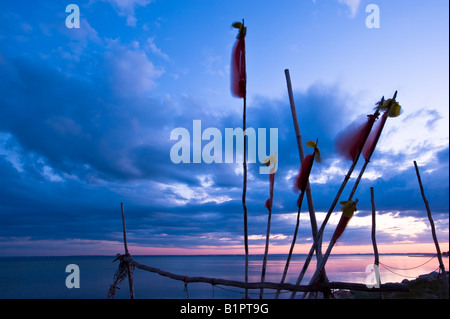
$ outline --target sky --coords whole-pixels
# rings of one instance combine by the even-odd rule
[[[79,29],[66,26],[68,1],[15,1],[0,1],[0,256],[79,255],[105,255],[123,253],[121,201],[124,207],[130,254],[243,254],[242,163],[228,163],[174,163],[169,155],[177,140],[170,139],[173,129],[183,128],[190,133],[189,151],[206,146],[207,140],[194,146],[194,121],[201,121],[201,132],[214,127],[224,140],[226,128],[242,128],[242,100],[230,94],[230,63],[237,32],[230,24],[246,19],[247,127],[266,129],[268,141],[271,128],[278,128],[278,169],[276,173],[269,253],[287,254],[295,227],[297,195],[292,188],[300,164],[284,71],[289,68],[303,142],[318,139],[323,163],[314,164],[309,180],[319,228],[352,162],[337,154],[334,144],[339,132],[370,114],[381,97],[391,98],[397,89],[402,115],[388,119],[373,156],[355,194],[359,207],[333,251],[337,253],[372,253],[370,187],[374,188],[377,217],[377,241],[380,253],[436,252],[413,163],[417,161],[442,251],[449,249],[449,1],[387,0],[265,0],[257,1],[243,0],[95,0],[79,1]],[[269,195],[269,177],[259,173],[261,162],[248,164],[247,204],[250,254],[263,254],[268,214],[264,204]],[[308,253],[313,239],[306,200],[303,206],[295,253]],[[324,250],[333,233],[341,213],[338,204],[324,231]],[[365,9],[373,3],[379,8],[379,28],[369,28],[366,20],[376,13]],[[340,199],[345,201],[364,162],[360,160]]]

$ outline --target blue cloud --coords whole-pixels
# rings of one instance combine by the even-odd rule
[[[153,59],[142,45],[149,39],[148,34],[143,37],[133,28],[108,27],[121,20],[115,17],[112,23],[95,9],[102,6],[106,15],[112,10],[109,5],[97,2],[82,8],[86,16],[78,33],[70,32],[59,22],[63,12],[46,3],[41,22],[28,11],[22,13],[14,4],[1,14],[0,57],[0,170],[1,177],[0,230],[3,240],[10,238],[50,239],[121,240],[120,202],[125,202],[129,235],[135,244],[159,247],[191,247],[199,245],[216,245],[241,244],[243,231],[241,195],[242,179],[239,164],[173,164],[170,159],[170,150],[175,142],[170,140],[171,129],[183,127],[191,131],[193,120],[202,120],[202,128],[215,127],[223,133],[226,128],[242,127],[242,114],[222,105],[210,105],[208,98],[194,97],[188,85],[163,86],[171,71],[185,65],[170,54],[171,59]],[[335,154],[334,143],[337,134],[357,117],[372,113],[373,105],[363,105],[341,85],[316,82],[294,93],[303,141],[319,139],[323,162],[313,166],[311,184],[315,207],[318,212],[327,211],[351,163]],[[253,95],[248,106],[247,125],[254,128],[278,128],[279,165],[275,181],[273,234],[292,236],[293,224],[285,220],[288,214],[295,214],[297,195],[292,190],[294,176],[299,167],[299,158],[288,98],[277,98]],[[404,167],[405,149],[394,154],[380,151],[376,152],[369,166],[372,175],[362,180],[355,197],[360,198],[359,213],[362,218],[370,213],[370,186],[375,187],[377,206],[383,215],[396,210],[422,219],[425,215],[413,167]],[[434,215],[444,224],[448,219],[448,148],[432,146],[435,161],[422,168],[422,178]],[[269,195],[268,176],[258,174],[259,164],[249,164],[248,204],[250,234],[255,236],[255,243],[262,244],[266,228],[267,213],[264,204]],[[139,9],[150,1],[135,1],[122,8],[117,1],[112,1],[119,15],[135,18]],[[424,110],[428,131],[432,131],[443,117],[438,111]],[[309,221],[302,223],[299,243],[310,242]],[[346,243],[354,243],[361,232],[368,230],[362,227],[344,237]],[[287,244],[291,238],[280,236],[272,243]],[[351,178],[342,198],[346,198],[355,180]],[[379,96],[372,97],[373,103],[392,92],[379,92]],[[418,154],[429,145],[415,145],[414,154]],[[192,86],[207,86],[203,77]],[[302,222],[307,215],[306,200],[303,205]],[[88,19],[94,12],[100,15],[99,20]],[[385,163],[402,163],[401,169]],[[325,236],[330,236],[333,228],[327,228]],[[306,154],[313,151],[305,147]]]

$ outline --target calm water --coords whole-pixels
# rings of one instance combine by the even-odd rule
[[[73,256],[69,257],[9,257],[0,258],[0,298],[41,298],[64,299],[70,298],[105,299],[119,262],[112,263],[114,256]],[[133,256],[138,262],[174,273],[189,276],[201,276],[244,281],[244,256]],[[430,261],[431,256],[421,257],[412,257],[405,255],[380,255],[380,262],[392,268],[393,273],[380,266],[381,282],[399,282],[405,279],[412,279],[422,274],[430,273],[438,268],[437,257]],[[186,298],[186,292],[183,283],[138,269],[134,273],[135,292],[136,298]],[[365,283],[369,273],[365,272],[367,265],[373,264],[373,255],[332,255],[329,260],[326,269],[329,280],[346,282]],[[200,283],[192,283],[188,285],[189,298],[242,298],[242,289],[230,287],[222,288]],[[269,256],[266,274],[266,281],[279,282],[285,265],[286,255]],[[66,278],[69,274],[64,271],[69,264],[77,264],[80,270],[80,288],[68,289],[65,284]],[[250,256],[249,271],[249,282],[260,282],[262,256]],[[294,283],[303,264],[306,255],[296,255],[292,259],[286,282]],[[116,298],[129,298],[128,283],[125,279],[116,294]],[[301,284],[307,284],[315,266],[315,261],[312,261],[308,271]],[[273,291],[266,290],[265,298],[273,298]],[[444,261],[447,271],[449,264],[448,257],[444,257]]]

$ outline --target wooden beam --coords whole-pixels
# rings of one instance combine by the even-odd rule
[[[191,277],[172,273],[156,268],[141,264],[131,257],[125,256],[123,260],[142,270],[158,274],[158,275],[187,283],[207,283],[213,285],[219,285],[236,287],[246,289],[259,289],[264,288],[277,290],[277,289],[302,292],[309,292],[332,289],[344,289],[369,292],[388,291],[408,292],[409,290],[407,285],[399,283],[389,283],[383,284],[378,288],[369,288],[364,284],[340,282],[334,282],[324,283],[317,285],[297,285],[286,283],[283,284],[271,282],[257,282],[249,283],[238,281],[207,277]]]

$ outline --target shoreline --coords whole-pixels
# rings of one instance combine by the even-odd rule
[[[382,299],[448,299],[440,273],[434,271],[427,274],[420,275],[415,279],[411,280],[405,279],[400,282],[403,284],[408,285],[410,292],[382,292]],[[364,292],[344,290],[338,290],[333,293],[334,299],[380,299],[378,293],[374,292]],[[449,271],[446,271],[447,281],[449,278]]]

